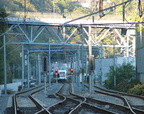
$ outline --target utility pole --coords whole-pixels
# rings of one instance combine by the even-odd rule
[[[93,71],[94,73],[92,66],[93,68],[92,63],[93,65],[92,61],[93,59],[92,55],[92,51],[91,38],[91,26],[89,26],[89,88],[90,94],[93,94],[94,93],[93,86]]]
[[[100,65],[100,85],[102,85],[102,73],[103,75],[102,70],[103,70],[102,67],[102,51],[103,53],[102,49],[102,45],[101,44],[101,48],[100,57],[101,62]]]
[[[51,55],[50,42],[50,37],[49,40],[49,53],[48,60],[49,58],[48,62],[49,66],[48,64],[49,68],[48,66],[49,70],[49,87],[51,87]]]
[[[123,4],[122,7],[122,19],[124,22],[125,18],[125,4]],[[125,0],[122,0],[122,4],[124,1]]]
[[[82,44],[82,57],[81,55],[82,59],[82,90],[84,90],[84,40],[82,30],[82,25],[80,29],[81,30],[81,34]]]
[[[26,0],[24,0],[24,8],[25,6],[24,11],[24,24],[26,20]]]
[[[79,88],[80,85],[80,74],[79,76],[80,68],[80,50],[78,48],[77,53],[78,53],[77,56],[77,84]]]
[[[22,90],[24,88],[24,84],[23,86],[24,82],[24,45],[22,43],[22,54],[21,52],[22,60]]]
[[[55,7],[54,0],[53,1],[53,13],[55,13]]]
[[[86,83],[88,83],[88,60],[87,62],[88,57],[88,53],[86,51],[85,62],[86,60],[85,66],[86,64],[85,68],[86,66]]]
[[[38,71],[39,69],[38,73],[39,81],[39,86],[41,83],[41,66],[40,55],[38,53]]]
[[[115,58],[116,60],[115,53],[116,53],[115,50],[115,36],[114,38],[114,50],[113,48],[114,52],[114,58],[113,62],[114,68],[114,86],[116,86],[116,62]]]
[[[30,88],[30,82],[29,84],[30,80],[30,66],[29,53],[29,49],[27,52],[27,67],[28,71],[27,69],[28,75],[27,80],[28,88]]]
[[[45,88],[44,92],[46,95],[47,91],[46,88],[47,76],[47,60],[48,60],[46,56],[44,57],[43,58],[43,66],[44,78],[44,82]]]
[[[7,94],[7,74],[6,71],[7,73],[6,68],[6,41],[5,34],[3,38],[4,48],[4,92],[6,96]]]

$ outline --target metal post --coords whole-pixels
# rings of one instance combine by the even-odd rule
[[[75,68],[76,72],[76,74],[75,77],[76,75],[75,79],[78,86],[78,52],[77,50],[76,57],[76,70]]]
[[[90,94],[93,94],[94,93],[93,88],[93,75],[92,74],[93,70],[92,72],[89,66],[89,88]],[[91,39],[91,26],[89,26],[89,60],[92,54],[92,50]],[[90,67],[90,62],[89,65]]]
[[[24,0],[24,7],[25,5],[24,12],[24,24],[26,20],[26,6],[27,8],[26,4],[26,0]]]
[[[36,61],[35,71],[36,73],[36,77],[35,77],[38,81],[38,74],[39,72],[37,68],[38,68],[38,61]]]
[[[31,31],[30,40],[32,43],[33,39],[33,24],[31,27]]]
[[[4,48],[4,92],[6,96],[7,92],[7,76],[6,71],[7,73],[6,68],[6,41],[5,34],[3,38]]]
[[[44,82],[45,88],[44,93],[47,94],[46,84],[47,80],[47,72],[44,72]]]
[[[127,36],[127,40],[126,51],[126,55],[127,59],[126,63],[129,63],[129,35],[127,34],[126,38]]]
[[[88,65],[87,61],[88,63],[87,58],[87,53],[86,51],[85,62],[86,60],[85,66],[86,64],[86,83],[88,83],[88,79],[87,81],[88,77],[87,79],[88,75]]]
[[[124,22],[125,18],[125,4],[123,4],[122,7],[122,17],[123,15],[122,19]],[[122,4],[124,1],[125,0],[122,0]]]
[[[53,13],[55,13],[55,7],[54,0],[53,1]]]
[[[78,54],[77,61],[78,65],[77,63],[77,70],[78,68],[77,73],[77,84],[79,88],[80,85],[80,77],[79,73],[80,65],[79,66],[80,60],[80,51],[78,49]]]
[[[29,54],[29,49],[27,52],[27,64],[28,72],[27,70],[28,74],[27,80],[28,84],[27,82],[28,85],[28,88],[30,88],[30,67]]]
[[[48,66],[49,70],[49,87],[51,87],[51,58],[50,45],[50,37],[49,39],[49,56],[48,60],[49,58],[48,64],[49,62],[49,68]]]
[[[82,45],[82,90],[84,90],[84,42],[82,30],[82,26],[81,28],[81,33]]]
[[[101,65],[100,63],[101,67],[99,68],[101,68],[100,73],[100,85],[102,85],[102,44],[101,46],[101,53],[100,53]]]
[[[115,42],[114,45],[114,58],[113,62],[114,66],[114,86],[116,86],[116,69],[115,56]]]
[[[73,79],[73,83],[76,83],[76,79],[77,73],[76,75],[77,71],[77,69],[76,71],[77,67],[76,57],[77,59],[76,55],[77,57],[77,53],[75,53],[74,59],[75,63],[74,61],[75,64],[74,65],[75,73],[73,77],[74,81]]]
[[[24,82],[24,45],[22,45],[22,89],[24,88],[24,84],[23,86]]]
[[[73,68],[72,62],[73,64],[73,58],[71,56],[70,61],[70,68]]]
[[[38,75],[39,79],[38,77],[39,81],[39,86],[41,83],[41,66],[40,55],[38,53]]]

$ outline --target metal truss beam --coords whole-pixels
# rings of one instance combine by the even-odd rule
[[[133,38],[135,37],[128,36],[132,39],[131,40],[127,40],[127,33],[124,37],[120,32],[122,28],[123,29],[124,28],[120,25],[123,23],[111,23],[95,24],[97,23],[91,24],[65,24],[67,25],[55,24],[40,24],[40,22],[36,23],[32,22],[31,23],[26,21],[25,23],[18,21],[16,22],[15,20],[14,22],[10,21],[10,28],[4,33],[0,35],[2,36],[8,34],[10,34],[11,29],[12,30],[15,32],[16,31],[15,35],[16,34],[20,34],[14,37],[22,38],[21,42],[15,42],[11,41],[11,44],[22,44],[27,45],[25,44],[34,45],[49,45],[48,40],[51,39],[50,42],[54,42],[52,43],[50,43],[50,45],[52,45],[58,44],[62,46],[62,45],[64,46],[60,49],[66,49],[68,45],[76,46],[74,43],[73,45],[71,41],[79,42],[79,44],[82,44],[82,39],[76,39],[74,36],[83,34],[83,39],[85,40],[84,45],[88,46],[89,44],[88,38],[91,36],[91,42],[92,46],[101,47],[99,46],[103,45],[103,47],[113,47],[113,44],[108,44],[110,45],[104,44],[102,44],[103,40],[105,40],[109,34],[110,35],[112,31],[113,33],[117,35],[113,37],[116,37],[116,42],[115,47],[119,47],[125,52],[129,53],[131,57],[132,56],[135,55],[134,52],[134,42]],[[44,32],[48,34],[49,34],[50,37],[48,38],[46,35],[45,39],[47,40],[47,43],[37,42],[36,42],[40,35]],[[106,27],[98,27],[98,25],[99,25],[108,26]],[[112,25],[120,26],[118,28]],[[91,28],[91,32],[89,32],[89,27]],[[127,56],[129,55],[127,54],[123,54]]]

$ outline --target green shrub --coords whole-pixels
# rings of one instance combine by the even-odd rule
[[[132,88],[127,91],[127,93],[138,95],[140,95],[144,96],[144,84],[138,84],[136,85]]]
[[[110,68],[109,72],[105,75],[107,78],[106,82],[105,80],[105,85],[103,85],[107,88],[111,89],[118,88],[116,89],[121,88],[123,89],[123,85],[125,89],[125,87],[127,84],[128,83],[134,78],[136,74],[135,67],[130,63],[125,63],[125,61],[122,65],[118,65],[116,68],[116,87],[114,87],[114,71],[115,73],[114,68],[114,66],[110,66]],[[130,86],[132,85],[127,85]]]
[[[13,94],[15,92],[13,90],[9,89],[7,89],[7,94]],[[2,90],[2,94],[4,94],[4,90]]]
[[[132,88],[136,85],[140,83],[137,79],[134,79],[130,81],[127,80],[126,82],[126,80],[120,83],[114,87],[114,89],[119,91],[126,92],[130,89]]]

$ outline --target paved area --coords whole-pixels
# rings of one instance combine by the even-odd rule
[[[8,100],[10,96],[8,95],[1,95],[0,98],[0,114],[4,114],[4,112],[7,106]]]
[[[56,93],[60,88],[63,85],[60,83],[55,83],[51,85],[52,86],[47,88],[47,93],[44,92],[44,90],[39,92],[38,93],[33,95],[39,102],[43,103],[44,108],[45,107],[49,107],[61,101],[61,99],[57,99],[55,95],[55,91]],[[89,88],[84,87],[86,88],[82,88],[81,84],[79,87],[76,83],[72,83],[72,92],[76,94],[82,95],[86,97],[91,97],[97,99],[112,102],[110,101],[114,101],[122,105],[123,105],[122,103],[119,99],[113,100],[115,98],[111,97],[108,97],[108,96],[96,93],[94,94],[90,94],[89,90],[87,89]],[[4,114],[4,109],[5,111],[6,107],[11,107],[11,96],[9,95],[1,95],[0,98],[0,114]],[[25,99],[24,97],[23,100]],[[27,104],[29,104],[28,102]]]
[[[57,83],[55,83],[51,85],[52,86],[47,88],[47,93],[44,92],[44,90],[37,93],[32,96],[37,99],[37,101],[41,103],[41,105],[42,103],[44,107],[49,107],[61,101],[61,100],[56,98],[55,93],[56,92],[59,90],[62,85],[63,84]]]

